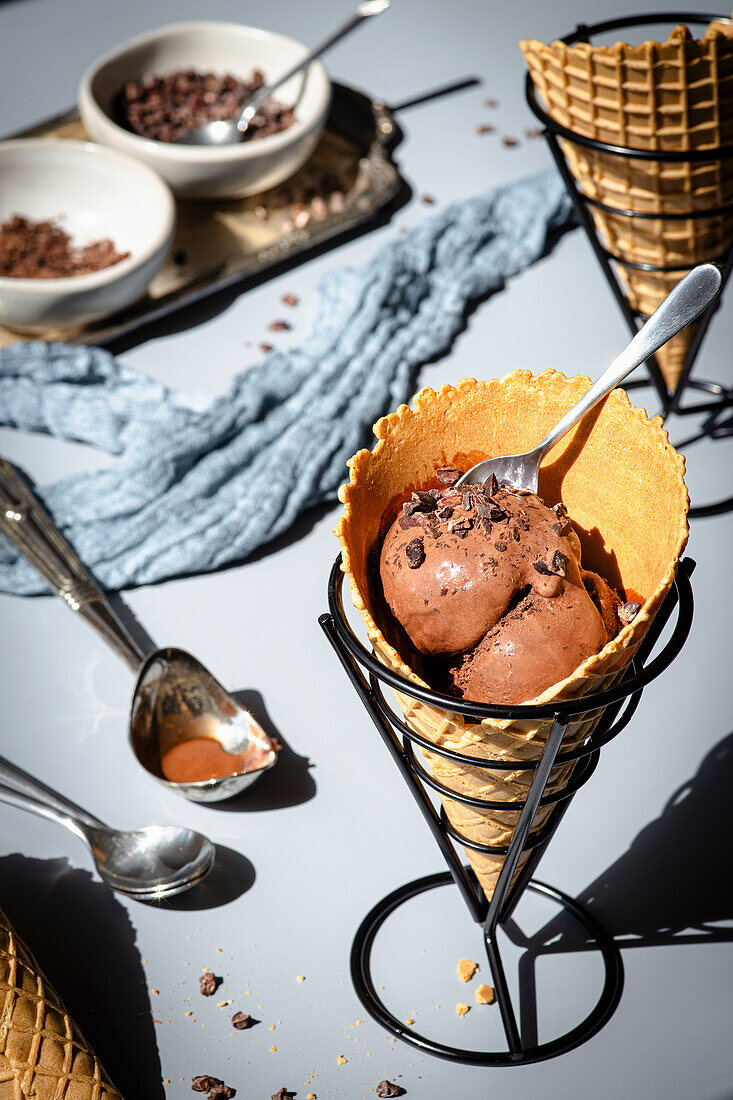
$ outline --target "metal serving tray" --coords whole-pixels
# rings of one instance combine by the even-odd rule
[[[342,84],[334,83],[331,107],[324,134],[310,159],[297,174],[272,190],[240,200],[207,202],[177,201],[177,223],[173,245],[166,263],[151,284],[145,297],[124,311],[89,324],[44,330],[36,339],[104,344],[222,289],[257,276],[263,280],[283,266],[301,260],[327,242],[333,243],[358,227],[374,221],[399,192],[403,182],[390,155],[399,131],[386,105]],[[9,137],[44,137],[53,140],[88,138],[75,108]],[[0,346],[27,338],[0,325]]]

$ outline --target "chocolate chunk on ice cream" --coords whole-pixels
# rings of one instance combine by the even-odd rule
[[[530,700],[570,674],[618,632],[619,598],[601,577],[582,569],[580,542],[562,506],[548,507],[535,493],[498,487],[494,478],[482,486],[451,486],[414,492],[386,534],[381,550],[380,575],[385,601],[416,649],[425,656],[441,658],[442,675],[456,693],[474,701],[513,704]]]

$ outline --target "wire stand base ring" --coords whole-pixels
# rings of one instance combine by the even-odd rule
[[[375,905],[358,928],[351,950],[351,977],[356,992],[363,1007],[375,1021],[397,1038],[422,1051],[444,1059],[471,1065],[496,1067],[535,1063],[561,1055],[580,1046],[598,1032],[612,1016],[620,1000],[624,978],[623,964],[619,950],[613,939],[591,913],[577,901],[553,887],[533,880],[525,887],[529,891],[557,903],[562,911],[576,920],[589,935],[589,950],[598,950],[602,954],[605,971],[604,985],[598,1000],[592,1010],[579,1024],[563,1035],[546,1043],[524,1047],[516,1052],[471,1050],[446,1045],[422,1035],[398,1019],[386,1006],[377,993],[371,974],[371,953],[377,934],[389,916],[404,903],[432,889],[454,883],[451,874],[447,871],[419,878],[398,888]]]

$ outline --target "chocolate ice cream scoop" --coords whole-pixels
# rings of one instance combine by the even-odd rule
[[[494,478],[484,485],[416,492],[387,532],[381,552],[380,574],[386,602],[417,650],[426,655],[458,655],[448,665],[448,676],[456,690],[470,700],[503,703],[526,701],[567,676],[587,658],[601,649],[611,634],[612,609],[603,618],[584,585],[579,541],[561,504],[551,509],[535,493],[499,488]],[[612,607],[609,589],[606,604]]]

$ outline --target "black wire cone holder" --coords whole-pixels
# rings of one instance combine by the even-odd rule
[[[385,897],[369,912],[358,930],[352,947],[351,975],[359,999],[372,1018],[398,1038],[427,1053],[466,1064],[504,1066],[541,1061],[571,1051],[602,1029],[617,1007],[623,987],[623,965],[618,947],[595,917],[577,901],[532,877],[575,792],[591,777],[598,763],[600,750],[626,727],[637,707],[644,687],[662,673],[677,656],[689,635],[693,614],[691,576],[695,563],[687,557],[679,563],[676,579],[621,681],[611,689],[570,700],[538,705],[506,706],[473,703],[423,688],[387,668],[361,643],[348,622],[343,606],[341,559],[339,555],[331,571],[328,588],[329,613],[320,616],[319,622],[417,803],[449,869],[411,882]],[[371,975],[371,952],[378,931],[395,909],[423,892],[454,882],[474,921],[482,924],[485,948],[506,1039],[506,1051],[460,1049],[426,1037],[398,1019],[380,998]],[[536,993],[531,979],[536,958],[560,951],[538,933],[528,941],[511,917],[525,890],[553,901],[579,923],[586,937],[583,949],[600,951],[605,969],[604,987],[592,1011],[576,1026],[558,1038],[540,1044],[536,1037]],[[526,798],[509,804],[519,815],[510,844],[504,847],[485,846],[463,838],[450,824],[443,809],[438,812],[425,787],[465,804],[508,811],[508,803],[474,799],[442,786],[416,759],[414,744],[455,763],[498,771],[535,771]],[[539,760],[480,760],[437,745],[410,728],[384,699],[382,684],[426,704],[474,719],[553,719],[553,724]],[[486,898],[472,869],[464,865],[453,843],[505,858],[490,903]],[[496,938],[499,928],[525,951],[519,960],[521,1016],[521,1032]],[[595,728],[582,744],[562,752],[563,740],[569,719],[602,712]],[[545,793],[554,768],[572,763],[576,764],[565,788]],[[530,836],[537,810],[546,805],[556,805],[544,826]],[[678,618],[661,651],[649,660],[675,608]],[[521,873],[514,875],[523,853],[529,853]]]
[[[525,77],[525,96],[530,109],[543,126],[543,134],[572,200],[580,224],[586,233],[603,272],[632,334],[636,332],[646,318],[632,309],[613,263],[632,269],[654,272],[678,271],[681,278],[690,265],[673,268],[632,262],[614,253],[603,244],[589,208],[593,207],[620,218],[668,221],[698,219],[733,212],[733,202],[708,209],[667,213],[634,211],[606,204],[586,194],[579,186],[568,164],[560,144],[561,139],[594,152],[626,159],[660,162],[680,162],[703,163],[730,158],[733,154],[733,144],[697,150],[653,151],[609,144],[580,134],[560,124],[542,106],[530,74]],[[733,389],[722,384],[692,377],[692,370],[712,318],[722,303],[722,292],[714,304],[706,310],[699,321],[686,356],[677,387],[673,391],[668,388],[655,356],[650,356],[646,363],[650,379],[660,400],[662,417],[709,414],[703,434],[717,440],[731,433],[720,429],[719,415],[733,406]],[[568,45],[589,41],[593,36],[654,24],[679,23],[704,25],[712,21],[731,23],[730,15],[684,11],[665,11],[626,16],[593,24],[579,24],[573,32],[559,39]],[[724,502],[692,508],[689,515],[694,518],[729,510],[733,505],[732,497]],[[709,261],[720,264],[724,277],[724,288],[733,267],[733,245],[722,255],[706,257]],[[688,389],[707,395],[701,401],[683,405],[682,398]]]

